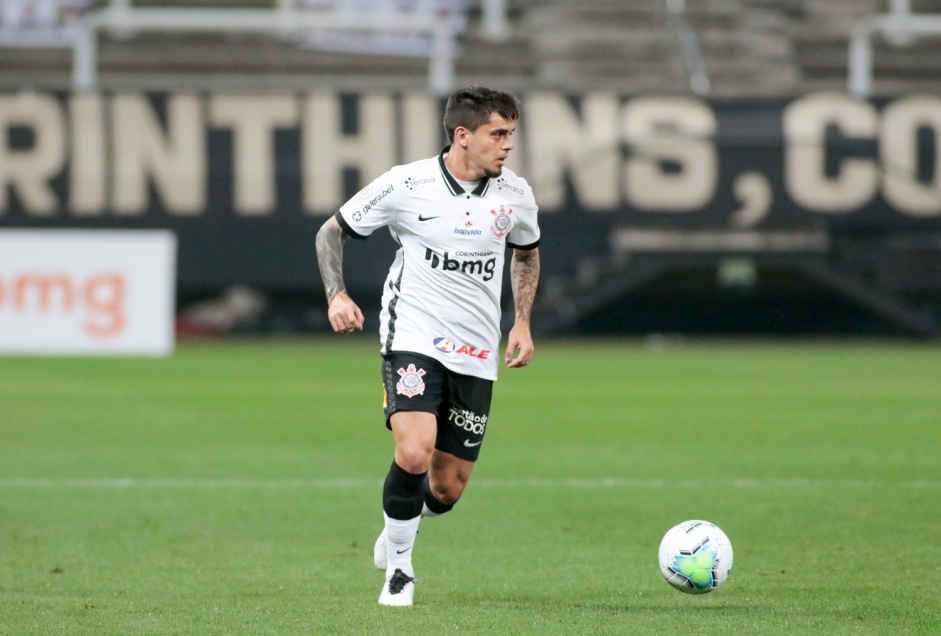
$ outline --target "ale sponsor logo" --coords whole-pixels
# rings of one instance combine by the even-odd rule
[[[451,339],[443,337],[436,337],[433,342],[436,349],[441,352],[447,354],[466,355],[470,357],[481,359],[487,359],[490,354],[490,350],[484,349],[478,349],[477,347],[464,344],[456,343]]]

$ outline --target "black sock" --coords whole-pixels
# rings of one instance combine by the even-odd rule
[[[392,519],[407,520],[419,517],[422,511],[423,501],[423,484],[427,473],[413,474],[404,470],[393,461],[384,483],[382,502],[384,512]]]
[[[437,499],[432,492],[430,488],[430,478],[426,475],[423,481],[423,489],[424,505],[431,514],[425,513],[428,516],[434,516],[443,514],[448,512],[453,508],[454,504],[446,504]]]

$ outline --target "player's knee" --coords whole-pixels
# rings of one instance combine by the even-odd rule
[[[467,479],[459,475],[455,475],[440,483],[436,483],[433,489],[433,493],[436,499],[447,505],[453,505],[459,500],[463,493],[467,483]]]
[[[421,474],[428,471],[431,463],[432,449],[425,448],[422,444],[400,444],[396,449],[396,461],[403,470],[413,474]]]

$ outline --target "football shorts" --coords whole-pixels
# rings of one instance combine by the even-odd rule
[[[488,421],[492,397],[493,384],[491,380],[455,373],[429,357],[413,353],[392,351],[383,356],[382,371],[384,391],[384,409],[386,426],[390,428],[390,416],[397,411],[420,411],[436,414],[437,420],[436,449],[447,452],[469,461],[475,461],[478,457]]]

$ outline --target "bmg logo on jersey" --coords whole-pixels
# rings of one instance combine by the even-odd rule
[[[459,428],[474,434],[483,436],[488,419],[488,415],[478,415],[471,411],[465,409],[459,410],[452,406],[447,420]]]
[[[491,280],[495,274],[496,264],[496,257],[492,257],[486,260],[480,259],[459,260],[450,258],[449,252],[445,252],[441,257],[429,248],[426,248],[425,260],[430,262],[432,269],[440,268],[445,271],[460,271],[463,273],[482,276],[482,280],[487,281]]]

